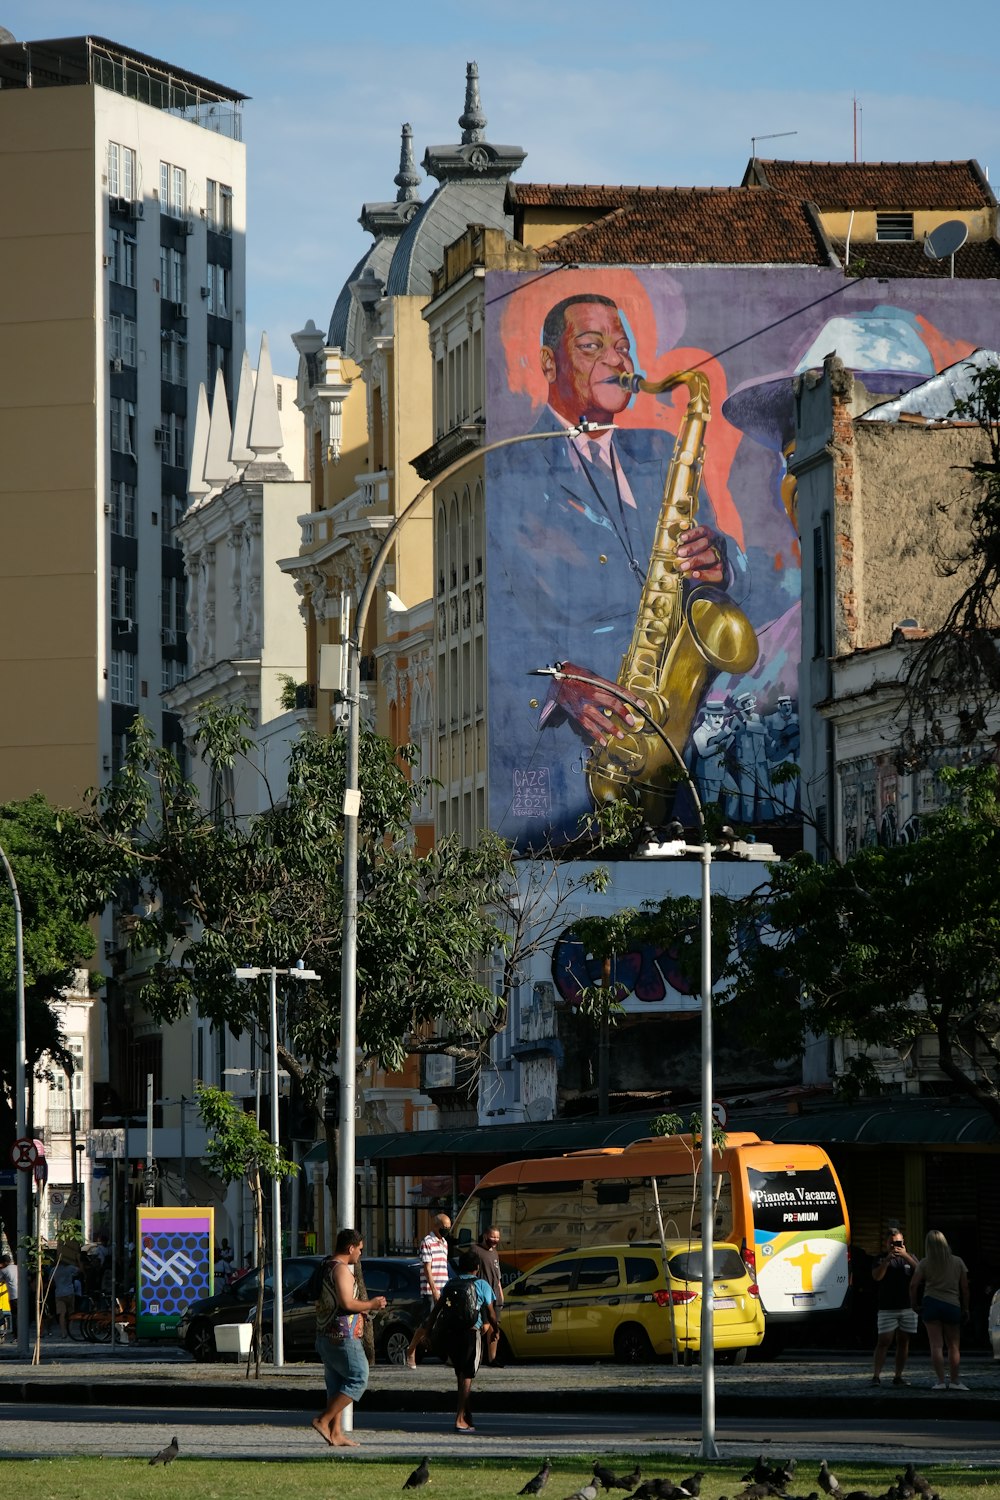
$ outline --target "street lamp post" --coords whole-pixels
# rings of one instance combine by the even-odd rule
[[[366,623],[381,574],[400,529],[431,492],[487,453],[526,442],[571,438],[581,434],[605,431],[609,425],[582,422],[575,427],[537,433],[520,434],[480,446],[452,462],[421,487],[387,529],[369,571],[357,603],[353,628],[347,640],[346,709],[346,759],[344,805],[343,892],[339,1075],[337,1218],[339,1228],[353,1227],[355,1214],[355,1155],[357,996],[357,939],[360,788],[359,771],[360,724],[360,656]],[[350,1419],[350,1408],[345,1415],[345,1432]]]
[[[701,1363],[702,1369],[702,1442],[699,1456],[711,1459],[720,1457],[715,1438],[714,1277],[713,1113],[714,1077],[712,1003],[711,868],[715,848],[707,836],[704,813],[696,783],[673,740],[646,708],[614,685],[576,670],[566,671],[559,662],[553,666],[536,669],[535,674],[596,687],[620,697],[663,742],[690,791],[695,807],[701,842],[692,845],[684,842],[682,824],[672,824],[668,832],[679,835],[664,843],[648,846],[644,857],[678,857],[685,853],[698,854],[701,867],[700,915],[701,945],[700,986],[701,1010],[701,1051],[702,1147],[700,1173],[700,1192],[702,1247]],[[739,843],[730,829],[725,829],[726,842],[717,847],[733,850]],[[754,847],[755,858],[773,857]]]
[[[315,972],[298,965],[289,969],[250,967],[237,967],[234,974],[240,979],[255,979],[265,972],[269,978],[269,1039],[271,1064],[270,1125],[272,1145],[277,1152],[279,1145],[278,1075],[277,1017],[277,978],[279,974],[300,980],[318,980],[320,976]],[[276,1172],[272,1177],[272,1270],[273,1292],[273,1364],[277,1369],[284,1366],[281,1213],[280,1178]]]
[[[337,1224],[341,1228],[354,1226],[355,1211],[357,994],[357,934],[360,789],[359,766],[360,732],[360,657],[366,623],[381,574],[400,529],[431,492],[487,453],[525,442],[568,438],[606,430],[609,425],[583,421],[575,427],[549,432],[521,434],[481,446],[453,461],[423,485],[387,529],[369,571],[357,603],[353,628],[346,642],[347,654],[346,690],[343,700],[347,709],[344,820],[340,1039],[338,1059],[339,1079],[337,1191]],[[350,1406],[342,1417],[344,1432],[352,1431],[353,1415]]]
[[[13,898],[15,921],[16,1045],[15,1072],[15,1123],[16,1139],[24,1140],[26,1131],[26,1026],[24,970],[23,923],[19,890],[6,852],[0,845],[0,857]],[[16,1231],[17,1243],[15,1250],[19,1288],[27,1288],[27,1255],[25,1247],[28,1234],[29,1178],[27,1173],[19,1170],[16,1174]],[[29,1356],[29,1338],[28,1319],[25,1314],[26,1302],[24,1297],[18,1315],[18,1358],[24,1360]]]

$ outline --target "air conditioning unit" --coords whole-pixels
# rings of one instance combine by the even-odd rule
[[[110,362],[112,373],[121,373],[123,368],[123,362],[121,358],[112,358]]]
[[[155,428],[153,434],[153,439],[155,444],[162,446],[169,444],[170,437],[168,429],[160,428]]]
[[[135,219],[142,219],[144,215],[144,205],[138,201],[134,201],[132,205],[132,214]]]
[[[178,634],[177,629],[166,628],[161,629],[161,643],[165,646],[174,646],[177,644]]]
[[[106,268],[110,267],[112,263],[112,255],[103,255],[103,266]]]
[[[210,288],[206,286],[202,286],[200,289],[200,293],[203,300],[207,300],[210,295]]]
[[[134,621],[129,617],[122,617],[112,619],[112,627],[114,631],[120,634],[130,634],[134,628]]]
[[[185,302],[175,302],[173,305],[174,316],[187,318],[188,314],[188,304]]]
[[[185,302],[180,304],[180,315],[185,318],[187,318],[189,314],[188,304]]]
[[[194,223],[190,220],[186,220],[183,227],[185,236],[192,236],[195,231]]]

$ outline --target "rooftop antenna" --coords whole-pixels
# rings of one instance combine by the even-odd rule
[[[758,140],[762,140],[782,138],[797,135],[798,130],[782,132],[753,136],[751,138],[751,154],[752,160],[756,159],[756,144]]]
[[[856,165],[859,160],[859,143],[860,143],[863,156],[863,136],[862,132],[863,118],[863,109],[858,102],[856,93],[853,97],[854,145],[853,161]]]
[[[954,219],[943,222],[927,234],[924,241],[924,253],[927,258],[937,260],[950,256],[950,277],[954,279],[954,259],[956,251],[965,244],[969,232],[968,225],[962,220]]]

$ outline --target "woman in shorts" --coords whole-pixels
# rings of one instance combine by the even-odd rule
[[[939,1231],[928,1231],[925,1240],[925,1256],[919,1262],[911,1280],[910,1295],[912,1305],[916,1308],[922,1291],[921,1316],[927,1330],[935,1379],[932,1389],[938,1391],[970,1389],[960,1379],[960,1326],[969,1316],[969,1290],[967,1269],[964,1262],[952,1253],[946,1237]],[[945,1350],[948,1357],[948,1373],[945,1372]]]

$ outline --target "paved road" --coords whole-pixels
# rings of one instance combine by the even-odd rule
[[[46,1340],[40,1366],[23,1365],[9,1346],[0,1349],[0,1456],[143,1455],[157,1451],[175,1433],[188,1456],[279,1460],[318,1457],[339,1461],[307,1424],[321,1404],[322,1373],[317,1365],[264,1366],[259,1383],[234,1364],[197,1365],[182,1350],[133,1346],[118,1350]],[[370,1391],[356,1418],[364,1451],[410,1460],[418,1452],[535,1459],[544,1453],[590,1455],[658,1448],[695,1456],[700,1446],[700,1369],[657,1365],[623,1368],[612,1364],[524,1365],[481,1372],[476,1388],[477,1435],[462,1439],[452,1429],[454,1382],[450,1370],[431,1360],[414,1372],[376,1365]],[[962,1456],[1000,1466],[1000,1365],[981,1354],[968,1356],[963,1367],[970,1393],[931,1394],[926,1353],[910,1362],[911,1388],[870,1385],[870,1355],[811,1352],[764,1364],[719,1367],[717,1439],[722,1456],[751,1460],[766,1442],[774,1451],[834,1460],[864,1456],[895,1461],[915,1452],[924,1464]]]
[[[151,1455],[177,1434],[182,1454],[189,1457],[278,1461],[308,1458],[342,1459],[324,1446],[308,1425],[307,1413],[276,1409],[251,1411],[194,1406],[163,1411],[155,1407],[94,1406],[70,1411],[62,1404],[0,1405],[0,1455],[7,1457],[79,1456],[130,1457]],[[409,1461],[420,1455],[537,1459],[541,1455],[624,1453],[653,1450],[696,1456],[700,1445],[700,1421],[687,1416],[631,1416],[621,1411],[597,1420],[591,1413],[499,1412],[481,1416],[475,1437],[457,1437],[448,1412],[362,1412],[358,1413],[357,1437],[365,1453]],[[1000,1466],[995,1425],[952,1417],[948,1422],[886,1417],[832,1421],[818,1414],[814,1420],[728,1418],[718,1421],[717,1438],[721,1457],[750,1461],[766,1445],[775,1453],[793,1453],[804,1461],[857,1457],[896,1463],[916,1454],[924,1464],[960,1458]]]

